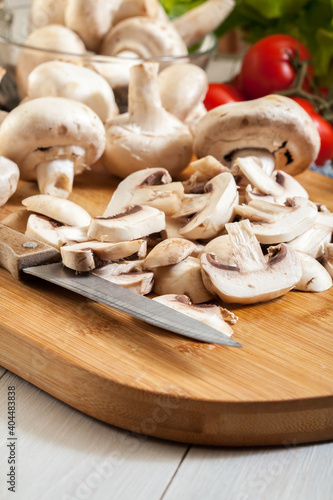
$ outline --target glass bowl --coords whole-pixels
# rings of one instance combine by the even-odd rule
[[[161,68],[171,64],[188,63],[194,64],[205,70],[217,47],[217,37],[213,34],[209,34],[200,41],[196,46],[191,48],[188,54],[176,57],[172,56],[144,59],[140,59],[102,56],[89,52],[83,55],[52,51],[25,45],[25,41],[29,33],[29,17],[30,3],[11,9],[2,9],[0,1],[0,65],[7,71],[0,84],[0,108],[9,111],[19,104],[21,97],[18,90],[16,76],[17,65],[20,55],[22,58],[22,51],[29,56],[36,56],[42,61],[57,59],[79,62],[89,67],[96,69],[108,79],[108,75],[115,72],[115,66],[126,69],[130,66],[146,60],[159,62]],[[127,95],[128,87],[120,77],[116,83],[110,81],[120,112],[124,112],[127,108]]]

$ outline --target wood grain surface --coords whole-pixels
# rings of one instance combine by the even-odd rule
[[[333,438],[333,290],[318,294],[290,292],[283,297],[263,304],[251,306],[229,306],[239,317],[234,336],[244,347],[239,349],[197,343],[138,321],[125,314],[38,280],[25,283],[15,280],[6,270],[0,269],[0,364],[59,399],[93,417],[131,431],[176,441],[200,444],[234,446],[284,445],[329,440]],[[101,169],[96,168],[76,179],[71,199],[83,205],[93,216],[102,214],[116,185],[116,180]],[[298,177],[314,201],[324,203],[333,211],[333,179],[308,171]],[[0,219],[21,208],[21,199],[38,192],[34,183],[21,182],[18,191],[0,212]]]

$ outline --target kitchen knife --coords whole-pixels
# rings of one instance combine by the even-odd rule
[[[95,301],[105,304],[153,325],[202,342],[213,343],[226,346],[243,347],[237,341],[207,325],[137,293],[110,282],[104,279],[89,273],[78,274],[62,265],[60,252],[54,248],[36,240],[30,239],[24,235],[0,223],[0,266],[8,270],[15,278],[22,279],[32,275],[65,288]]]

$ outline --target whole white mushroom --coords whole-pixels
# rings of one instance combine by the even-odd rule
[[[19,166],[21,173],[21,178],[27,180],[37,180],[41,193],[63,197],[67,197],[72,189],[74,174],[81,173],[84,169],[97,161],[103,153],[105,145],[105,131],[103,123],[93,110],[81,102],[59,97],[42,97],[24,103],[14,109],[7,115],[0,128],[0,154],[12,160]]]

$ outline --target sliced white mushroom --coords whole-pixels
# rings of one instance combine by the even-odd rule
[[[251,176],[250,183],[246,188],[245,199],[248,202],[254,199],[263,199],[266,201],[273,203],[281,204],[285,203],[288,198],[298,197],[309,198],[309,194],[296,179],[296,178],[282,171],[278,170],[273,172],[272,176],[267,176],[262,170],[255,173],[251,168]]]
[[[188,178],[183,182],[184,188],[185,193],[203,193],[204,191],[205,184],[214,177],[224,172],[231,172],[229,168],[221,164],[217,159],[210,155],[209,155],[202,158],[192,161],[189,166],[196,171]]]
[[[74,174],[80,173],[99,159],[103,153],[105,145],[105,131],[103,123],[90,107],[81,102],[59,97],[41,97],[30,101],[28,101],[13,109],[4,120],[0,128],[0,153],[18,164],[21,174],[21,178],[25,180],[37,180],[41,193],[67,198],[72,189]]]
[[[149,253],[143,263],[143,269],[154,269],[157,267],[172,265],[177,264],[192,254],[196,249],[196,244],[188,240],[180,238],[169,238],[158,243]]]
[[[217,236],[223,230],[226,223],[232,220],[234,213],[234,207],[238,202],[238,196],[237,187],[233,176],[229,173],[223,173],[218,175],[206,184],[205,189],[206,193],[199,197],[200,203],[197,210],[193,210],[193,215],[185,225],[179,229],[179,234],[191,239],[207,239]],[[203,205],[203,197],[205,202]]]
[[[71,55],[66,59],[74,59],[76,55],[81,56],[87,52],[84,44],[80,37],[70,29],[65,26],[58,24],[51,24],[49,25],[40,27],[29,34],[24,43],[25,47],[20,52],[17,63],[16,72],[17,85],[21,98],[25,97],[27,89],[27,82],[30,72],[37,66],[47,61],[53,60],[60,56],[64,61],[66,58],[66,53]]]
[[[157,77],[158,63],[148,62],[131,67],[131,78],[129,90],[129,100],[128,113],[123,113],[118,117],[111,120],[106,124],[106,145],[104,157],[104,164],[113,174],[123,178],[135,171],[158,166],[169,171],[172,176],[176,175],[186,168],[192,157],[192,143],[193,139],[188,127],[162,107],[158,89]]]
[[[292,99],[284,96],[271,94],[261,98],[243,102],[230,103],[219,106],[209,111],[197,124],[194,129],[194,153],[199,158],[210,154],[226,165],[231,167],[235,156],[243,150],[255,149],[256,153],[252,151],[251,155],[260,157],[262,152],[272,154],[274,158],[276,170],[282,170],[292,175],[300,173],[314,163],[320,148],[320,137],[316,127],[306,111]]]
[[[181,63],[168,66],[159,73],[158,80],[159,90],[163,107],[190,127],[191,127],[207,112],[203,102],[207,93],[208,87],[208,78],[206,73],[203,69],[196,65],[188,63],[180,64]]]
[[[215,294],[210,293],[204,286],[201,275],[200,260],[197,258],[190,256],[178,263],[178,264],[154,268],[154,284],[153,291],[158,295],[172,294],[187,295],[193,303],[201,303],[211,300]]]
[[[143,240],[137,240],[133,241],[104,242],[96,241],[89,241],[65,245],[60,248],[63,265],[78,272],[87,272],[92,270],[111,261],[128,258],[127,257],[137,254],[139,258],[144,258],[146,251],[146,242]]]
[[[188,296],[177,294],[168,294],[152,298],[156,301],[175,310],[191,317],[206,324],[227,335],[230,336],[234,333],[233,330],[227,321],[231,322],[231,324],[236,324],[238,317],[228,311],[228,310],[213,304],[193,304]]]
[[[236,258],[233,253],[233,248],[228,233],[223,235],[219,236],[212,239],[203,247],[199,255],[199,259],[203,253],[210,253],[215,254],[217,258],[223,261],[228,261],[230,265],[237,265]]]
[[[239,176],[239,168],[237,164],[237,159],[248,158],[248,157],[255,158],[257,163],[264,172],[266,174],[270,176],[272,175],[275,169],[275,159],[274,154],[267,150],[262,149],[250,148],[245,147],[245,148],[239,150],[235,150],[230,156],[230,160],[229,158],[227,163],[231,165],[231,171],[235,176]]]
[[[110,201],[103,215],[105,217],[110,215],[114,215],[125,209],[129,205],[143,204],[148,206],[152,206],[161,210],[167,215],[173,214],[179,210],[184,193],[184,189],[181,182],[172,182],[172,178],[166,169],[158,168],[149,168],[132,173],[122,180],[118,185],[112,196]]]
[[[324,254],[325,250],[325,245],[331,241],[332,233],[332,229],[328,226],[315,222],[314,224],[303,233],[288,242],[288,245],[294,249],[294,250],[301,251],[316,259],[320,258]]]
[[[225,302],[247,304],[266,301],[281,296],[293,288],[300,281],[302,274],[302,268],[300,260],[295,252],[285,244],[281,244],[274,247],[269,247],[267,255],[265,257],[248,219],[243,221],[231,223],[226,225],[233,251],[233,259],[231,263],[228,259],[219,259],[215,254],[206,252],[201,255],[201,264],[203,281],[207,289],[216,294]]]
[[[18,165],[14,162],[0,155],[0,206],[4,205],[8,200],[16,191],[20,175],[20,171]]]
[[[295,286],[295,290],[313,292],[322,292],[331,288],[332,284],[332,278],[329,273],[325,268],[320,262],[314,258],[303,252],[297,251],[297,254],[301,262],[302,266],[302,275],[301,279]]]
[[[38,66],[31,71],[28,78],[26,99],[35,99],[39,97],[64,97],[70,99],[77,100],[84,103],[92,109],[100,118],[104,122],[113,117],[118,115],[119,111],[115,102],[115,98],[111,87],[103,77],[91,69],[79,65],[64,61],[59,61],[55,60],[46,62]]]
[[[235,0],[209,0],[186,12],[186,13],[174,19],[173,24],[185,42],[188,47],[193,45],[206,35],[214,31],[218,28],[220,24],[224,21],[231,12],[235,6]]]
[[[324,252],[322,260],[322,263],[325,268],[332,278],[333,280],[333,243],[326,243],[324,248]]]
[[[35,214],[31,214],[28,219],[25,232],[28,237],[36,239],[59,249],[65,244],[76,242],[87,242],[88,238],[87,231],[87,227],[78,227],[68,226],[58,223],[54,220],[51,220],[43,216],[39,216]]]
[[[102,241],[124,241],[142,238],[151,234],[161,232],[165,227],[165,214],[161,211],[152,207],[140,205],[129,206],[126,211],[118,214],[106,217],[96,217],[92,219],[88,232],[89,237]]]
[[[186,239],[185,236],[180,235],[179,233],[179,229],[187,222],[187,218],[185,217],[174,218],[173,216],[166,216],[166,226],[164,230],[162,231],[162,235],[163,239],[172,238],[181,238]]]
[[[92,273],[93,274],[118,285],[122,286],[142,295],[146,295],[152,292],[154,275],[153,272],[143,271],[141,267],[141,260],[139,261],[125,261],[117,263],[113,263],[102,266],[93,270]]]
[[[92,219],[90,214],[81,206],[69,200],[50,195],[44,195],[40,194],[31,196],[22,200],[22,204],[30,211],[43,215],[68,226],[88,227]]]
[[[234,213],[252,221],[253,230],[260,243],[265,244],[274,244],[284,242],[288,242],[302,234],[314,224],[317,216],[317,211],[315,205],[304,198],[296,197],[289,200],[287,204],[283,205],[272,203],[257,199],[250,201],[248,205],[237,205],[234,209]]]

